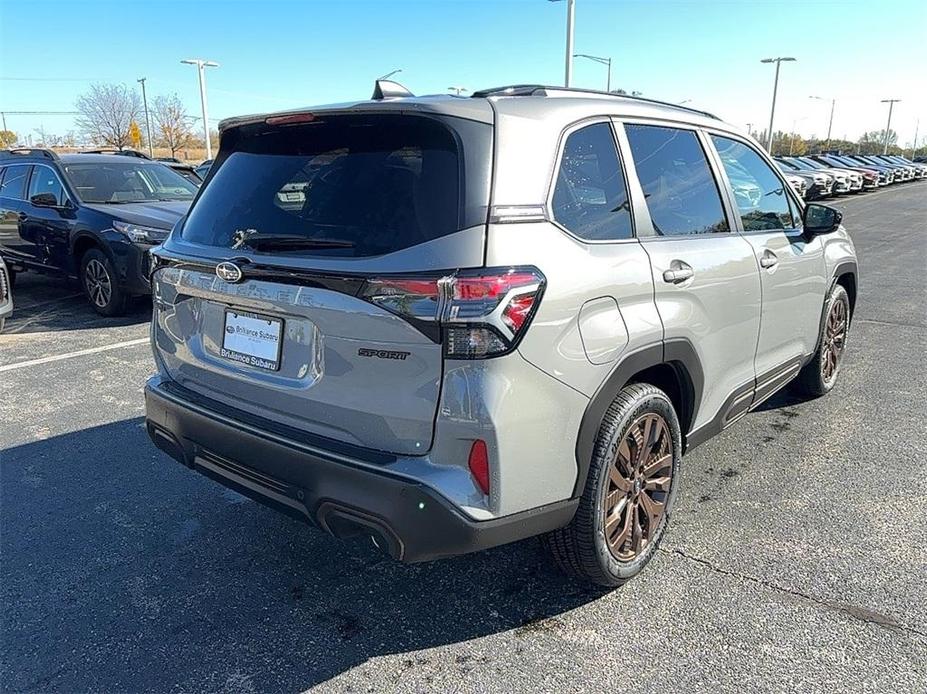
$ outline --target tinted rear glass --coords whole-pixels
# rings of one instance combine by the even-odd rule
[[[332,116],[307,124],[274,127],[248,126],[225,137],[209,183],[194,204],[182,231],[183,240],[213,246],[250,249],[257,252],[309,255],[370,256],[385,254],[433,240],[476,223],[485,222],[488,178],[477,162],[490,160],[491,126],[460,121],[454,129],[434,118],[382,114],[374,116]],[[477,141],[465,154],[462,143]]]

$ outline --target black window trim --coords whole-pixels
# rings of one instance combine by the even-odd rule
[[[723,184],[725,197],[733,212],[734,226],[738,234],[746,236],[751,235],[760,235],[774,233],[782,233],[790,237],[799,237],[804,235],[804,229],[801,223],[805,205],[795,194],[793,189],[784,178],[784,173],[780,171],[771,157],[744,137],[729,131],[713,128],[704,128],[703,132],[705,141]],[[714,135],[737,142],[747,147],[760,156],[761,160],[765,161],[783,185],[787,197],[799,212],[799,226],[786,229],[779,229],[757,230],[748,231],[744,229],[742,220],[733,194],[733,190],[720,157],[711,139]]]
[[[683,121],[676,121],[657,118],[635,117],[620,117],[615,117],[616,125],[621,127],[620,138],[622,147],[626,148],[626,157],[630,164],[635,163],[625,129],[629,125],[637,125],[667,128],[692,132],[703,152],[710,172],[713,176],[723,214],[728,226],[728,231],[699,234],[660,235],[652,228],[649,207],[643,193],[643,189],[637,176],[636,167],[631,167],[633,178],[634,194],[640,198],[641,209],[646,212],[647,226],[638,238],[643,242],[660,242],[720,238],[730,238],[739,231],[739,216],[732,207],[725,187],[729,185],[726,178],[719,178],[718,162],[713,148],[706,147],[703,127]],[[738,220],[738,225],[732,224],[732,219]]]
[[[610,245],[626,243],[636,243],[638,239],[634,199],[628,177],[628,167],[624,159],[617,135],[613,116],[605,115],[598,115],[584,118],[569,124],[560,132],[556,153],[555,163],[548,184],[545,200],[545,211],[549,222],[570,237],[580,243],[588,245]],[[586,127],[603,123],[609,126],[615,146],[616,155],[624,177],[624,184],[629,203],[629,209],[631,233],[630,238],[614,239],[583,239],[564,226],[555,218],[553,210],[553,198],[567,140],[570,135]]]
[[[5,179],[6,171],[13,166],[24,166],[28,167],[23,190],[23,197],[19,198],[15,198],[2,195],[2,190],[0,190],[0,198],[16,202],[28,202],[28,190],[31,182],[32,174],[35,166],[34,162],[28,161],[22,161],[18,162],[10,162],[3,167],[3,174],[2,179]],[[0,187],[2,187],[2,180],[0,180]]]

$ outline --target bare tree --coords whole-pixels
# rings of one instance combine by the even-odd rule
[[[176,93],[169,96],[159,96],[154,100],[152,109],[156,128],[156,134],[155,139],[158,145],[170,149],[171,157],[175,156],[177,151],[189,145],[191,141],[191,122],[182,102]]]
[[[138,93],[125,85],[105,84],[93,84],[87,93],[80,96],[77,100],[75,106],[80,115],[75,121],[79,128],[95,142],[104,144],[121,149],[128,145],[130,140],[129,133],[131,123],[138,118],[141,109]]]

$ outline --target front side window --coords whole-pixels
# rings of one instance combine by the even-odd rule
[[[554,219],[575,235],[585,240],[598,241],[627,239],[632,237],[632,226],[628,195],[611,126],[606,123],[597,123],[573,132],[567,138],[558,171],[552,202]]]
[[[695,132],[667,127],[629,124],[625,127],[634,160],[635,168],[646,198],[655,233],[662,236],[698,235],[730,231],[723,207],[719,191],[706,157]]]
[[[761,231],[783,229],[790,229],[796,226],[792,216],[785,184],[759,154],[744,143],[713,134],[711,138],[719,155],[731,185],[742,222],[744,231]]]
[[[137,202],[168,201],[191,201],[197,192],[197,187],[164,165],[131,161],[108,161],[68,164],[63,168],[73,187],[83,202],[102,204],[121,204]],[[125,157],[112,157],[121,160]]]
[[[24,198],[26,183],[31,166],[24,164],[18,164],[6,167],[0,189],[0,197],[17,200],[20,200]]]
[[[55,172],[51,169],[44,166],[36,166],[33,172],[29,187],[28,198],[31,200],[34,196],[42,194],[50,194],[54,196],[56,205],[64,205],[66,199],[66,195],[60,180]]]

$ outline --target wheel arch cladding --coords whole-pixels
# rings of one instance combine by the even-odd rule
[[[581,495],[585,485],[599,428],[606,411],[622,389],[628,384],[634,382],[650,383],[664,391],[671,400],[679,418],[685,449],[685,438],[696,417],[704,386],[703,373],[700,361],[693,345],[687,339],[674,339],[644,347],[625,356],[612,370],[599,387],[587,406],[582,419],[576,445],[577,478],[573,493],[574,497]]]
[[[840,285],[846,290],[850,304],[850,312],[851,318],[854,313],[857,299],[858,284],[857,275],[858,271],[856,262],[847,261],[837,265],[834,272],[834,283]]]

